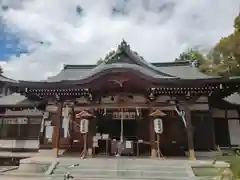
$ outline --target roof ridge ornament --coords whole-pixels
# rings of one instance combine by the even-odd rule
[[[121,50],[126,49],[130,49],[130,46],[123,38],[121,42],[119,46],[118,44],[118,49]]]
[[[122,53],[120,52],[126,49],[130,49],[130,46],[123,38],[121,42],[117,47],[117,49],[111,49],[111,51],[107,53],[103,59],[101,58],[100,57],[99,62],[102,62],[106,64],[110,59],[114,58],[114,56],[115,56],[120,53]],[[115,57],[117,58],[117,60],[121,59],[118,57],[120,56]]]

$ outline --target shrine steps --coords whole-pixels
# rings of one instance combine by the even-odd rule
[[[168,160],[144,159],[138,160],[140,159],[133,159],[123,158],[119,158],[105,159],[104,158],[100,159],[90,159],[75,161],[77,160],[71,161],[63,161],[59,163],[53,171],[51,177],[55,179],[60,179],[68,172],[77,179],[79,178],[84,179],[113,179],[120,180],[137,179],[141,180],[145,179],[162,180],[193,180],[193,174],[191,168],[184,164],[172,162]],[[69,168],[69,165],[76,163],[77,161],[80,165],[73,168]]]

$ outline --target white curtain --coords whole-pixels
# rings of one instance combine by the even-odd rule
[[[69,133],[69,129],[70,115],[71,108],[67,107],[66,106],[63,110],[62,115],[63,117],[62,126],[64,130],[64,138],[67,138]]]
[[[230,137],[231,145],[240,145],[240,121],[237,119],[230,119],[232,120],[228,120],[229,131]]]

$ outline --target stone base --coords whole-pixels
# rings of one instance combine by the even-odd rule
[[[91,158],[93,154],[93,152],[92,148],[88,148],[87,153],[87,157],[90,157]]]
[[[189,151],[189,159],[192,160],[196,160],[195,153],[195,151],[191,149]]]
[[[54,157],[58,157],[59,150],[57,149],[59,148],[53,148],[52,151],[53,151],[53,155]]]
[[[154,157],[152,158],[157,157],[157,153],[156,149],[151,149],[151,157]]]
[[[34,160],[31,160],[31,158],[27,158],[29,159],[24,159],[20,160],[20,164],[18,170],[18,171],[22,172],[31,173],[44,173],[48,168],[51,164],[52,163],[51,161],[47,162],[48,161],[43,162]]]

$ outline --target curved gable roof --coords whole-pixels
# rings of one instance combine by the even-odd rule
[[[0,82],[4,82],[13,83],[17,83],[18,81],[12,79],[5,76],[1,74],[0,75]]]
[[[47,82],[59,82],[69,80],[83,80],[104,72],[117,71],[132,71],[139,72],[143,74],[152,78],[156,78],[165,79],[170,78],[170,79],[174,78],[179,79],[177,78],[184,79],[200,79],[217,78],[215,77],[208,76],[198,71],[199,70],[188,61],[180,62],[158,63],[150,63],[145,60],[135,52],[131,50],[129,45],[123,40],[118,47],[116,51],[112,51],[106,55],[104,59],[100,60],[100,65],[65,65],[64,69],[60,73],[55,76],[48,78]]]
[[[165,76],[165,74],[159,74],[146,68],[139,66],[135,64],[127,64],[119,63],[116,63],[112,64],[107,64],[98,66],[92,69],[84,69],[78,70],[80,69],[66,69],[62,71],[56,76],[52,77],[47,80],[50,82],[57,82],[67,80],[85,80],[90,78],[93,79],[94,77],[108,73],[115,72],[131,72],[141,76],[141,75],[144,76],[155,79],[157,78],[162,79],[166,79],[170,78],[170,79],[175,78],[177,77],[173,77]]]

